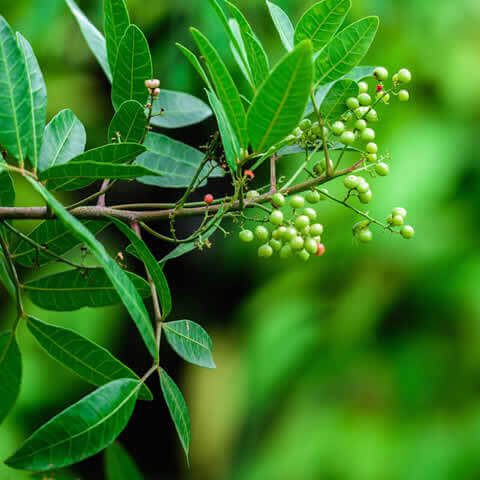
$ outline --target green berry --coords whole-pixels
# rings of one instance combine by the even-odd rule
[[[364,220],[357,222],[353,227],[353,231],[357,233],[358,232],[360,231],[368,228],[370,224],[370,221],[368,220]]]
[[[305,208],[304,212],[304,216],[305,215],[312,221],[316,220],[317,216],[317,213],[314,209],[310,208]]]
[[[367,192],[359,194],[359,199],[361,203],[366,204],[367,204],[372,200],[373,196],[373,195],[370,189]]]
[[[375,168],[376,173],[381,176],[387,176],[389,173],[390,169],[388,165],[386,163],[382,162],[378,164],[377,164]]]
[[[373,237],[372,231],[367,228],[365,229],[359,230],[357,233],[357,237],[360,242],[363,243],[369,243],[372,241]]]
[[[242,230],[239,234],[239,238],[242,242],[247,243],[249,243],[253,241],[254,240],[254,236],[251,230]]]
[[[344,180],[344,184],[346,188],[350,190],[355,189],[356,189],[359,184],[361,181],[362,180],[358,177],[353,175],[348,175]]]
[[[313,169],[315,174],[319,176],[325,171],[325,169],[326,163],[324,158],[323,160],[314,164]]]
[[[358,119],[362,119],[366,116],[370,109],[368,108],[370,107],[360,107],[355,110],[355,114],[357,118]]]
[[[358,185],[356,188],[359,193],[367,193],[370,189],[368,182],[367,182],[362,178],[361,177]]]
[[[303,197],[298,195],[294,195],[290,200],[290,206],[294,209],[304,208],[303,207],[305,202]]]
[[[253,199],[259,197],[260,195],[257,191],[253,190],[252,190],[248,192],[246,196],[247,199]]]
[[[405,225],[401,230],[401,234],[403,238],[408,239],[412,239],[415,235],[415,231],[413,227],[409,225]]]
[[[345,131],[345,126],[343,122],[339,121],[336,121],[332,126],[332,133],[333,131],[334,135],[339,136]]]
[[[315,204],[319,202],[320,200],[320,194],[318,191],[314,190],[312,190],[307,193],[305,197],[306,201],[311,204]]]
[[[316,254],[318,247],[317,242],[312,238],[308,238],[305,240],[305,244],[304,247],[307,252],[311,254]]]
[[[298,127],[293,131],[293,135],[296,135],[294,136],[299,137],[303,135],[303,131]]]
[[[270,223],[272,223],[274,225],[279,226],[283,223],[284,217],[283,213],[279,210],[275,210],[271,213],[270,218]]]
[[[375,139],[375,132],[373,129],[369,128],[366,128],[361,134],[362,141],[363,140],[367,142],[370,142]]]
[[[279,227],[272,232],[272,238],[276,240],[282,240],[284,237],[286,231],[286,227],[282,226],[280,227]]]
[[[392,214],[393,216],[398,215],[403,216],[401,217],[406,218],[407,214],[407,210],[405,208],[401,207],[397,207],[392,210]]]
[[[285,240],[290,241],[297,236],[297,230],[293,227],[288,227],[285,233],[284,238]]]
[[[295,222],[295,225],[298,230],[302,230],[310,224],[310,219],[309,217],[305,215],[300,215],[302,216],[298,216]]]
[[[360,94],[363,93],[367,93],[369,88],[367,83],[365,82],[359,82],[358,85]]]
[[[386,68],[382,67],[379,67],[374,70],[373,74],[377,80],[382,81],[384,81],[388,79],[389,75],[388,71]]]
[[[263,242],[265,242],[269,239],[270,235],[270,234],[267,228],[263,226],[259,225],[261,226],[257,226],[255,230],[255,235],[257,239]]]
[[[310,129],[312,125],[312,124],[311,120],[307,119],[305,119],[299,124],[299,128],[304,132]]]
[[[371,109],[367,112],[365,119],[369,122],[372,123],[378,122],[378,115],[376,111],[377,110]]]
[[[404,223],[404,217],[399,215],[396,215],[392,217],[392,222],[391,222],[393,226],[402,226]]]
[[[399,100],[402,102],[408,102],[410,97],[409,92],[406,90],[400,90],[398,94]]]
[[[387,218],[387,222],[390,226],[393,222],[393,217],[394,216],[390,215]]]
[[[367,106],[371,104],[372,103],[372,99],[370,95],[367,93],[361,93],[360,95],[359,93],[358,100],[361,106]]]
[[[355,141],[355,135],[353,132],[349,131],[345,131],[341,136],[340,139],[341,142],[346,145],[352,145]]]
[[[406,84],[411,82],[412,78],[411,72],[409,70],[405,69],[401,69],[398,73],[398,81],[401,83]]]
[[[377,154],[368,154],[366,157],[368,162],[373,163],[377,162]]]
[[[284,206],[286,201],[284,196],[280,193],[275,193],[272,198],[272,199],[274,203],[277,207],[282,207]]]
[[[310,259],[310,255],[307,251],[306,249],[300,250],[302,251],[297,252],[297,256],[302,260],[306,262]]]
[[[365,120],[361,119],[358,119],[355,124],[355,128],[360,131],[362,131],[366,129],[367,127],[367,123]]]
[[[394,83],[398,83],[399,79],[399,77],[398,73],[397,73],[393,75],[392,80]]]
[[[320,236],[323,235],[324,231],[324,229],[323,225],[317,223],[310,226],[310,234],[314,237]]]
[[[261,258],[269,258],[274,254],[273,249],[269,244],[265,244],[261,246],[260,246],[258,250],[258,256]]]
[[[282,259],[288,259],[292,254],[292,249],[290,245],[283,245],[279,253],[279,257]]]
[[[323,201],[328,200],[328,198],[327,196],[329,192],[328,191],[326,188],[321,188],[320,191],[320,200]]]
[[[281,241],[276,239],[271,239],[269,243],[272,248],[274,252],[279,252],[281,249],[283,245]]]
[[[377,144],[371,142],[366,145],[366,151],[373,154],[378,152],[378,148]]]
[[[350,97],[346,102],[346,105],[349,109],[354,110],[360,106],[359,101],[358,99],[354,97]]]
[[[304,240],[301,236],[297,236],[291,240],[290,243],[291,248],[295,250],[299,250],[303,249],[304,245]]]

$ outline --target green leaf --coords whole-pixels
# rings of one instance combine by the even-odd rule
[[[6,332],[0,335],[0,425],[9,413],[16,401],[21,387],[22,367],[21,354],[15,336],[10,332]]]
[[[359,66],[355,67],[348,73],[341,78],[346,79],[350,79],[355,81],[358,82],[368,77],[372,77],[376,67],[370,66]]]
[[[75,332],[69,329],[58,327],[41,321],[32,317],[28,317],[27,324],[29,330],[41,346],[50,356],[62,365],[92,385],[100,387],[112,381],[124,378],[130,378],[136,380],[140,380],[138,376],[129,368],[117,359],[107,350]],[[153,400],[153,396],[148,388],[144,384],[139,391],[139,398],[143,400]]]
[[[293,50],[294,46],[294,28],[291,21],[288,16],[280,7],[273,3],[267,0],[266,2],[271,16],[275,26],[286,49],[289,51]]]
[[[15,191],[13,182],[11,177],[8,171],[4,170],[0,172],[0,206],[5,207],[10,207],[14,206],[15,202]]]
[[[161,367],[159,370],[160,383],[163,395],[166,402],[186,456],[188,461],[189,448],[191,439],[191,434],[190,419],[187,407],[185,401],[181,392],[174,382]]]
[[[147,124],[147,118],[145,114],[144,106],[135,100],[128,100],[122,104],[114,116],[110,124],[108,131],[108,139],[111,143],[113,138],[117,142],[119,135],[121,142],[141,143],[145,135]]]
[[[28,148],[28,155],[30,162],[36,170],[39,162],[40,150],[46,122],[47,96],[47,91],[41,70],[32,48],[28,41],[19,33],[17,33],[17,39],[24,58],[27,71],[29,86],[27,93],[30,97],[30,101],[32,105],[31,115],[29,120],[32,126],[32,134],[31,141]]]
[[[0,251],[0,281],[4,286],[10,296],[15,299],[16,297],[16,290],[15,285],[12,279],[11,280],[10,272],[7,266],[5,257],[2,251]]]
[[[343,113],[348,110],[346,103],[347,99],[351,97],[357,97],[359,93],[358,83],[353,80],[345,79],[337,81],[329,91],[320,107],[323,119],[329,121],[333,121],[338,120]]]
[[[23,289],[28,295],[32,302],[43,309],[54,311],[74,311],[85,307],[100,308],[118,304],[123,302],[103,269],[81,271],[76,269],[59,273],[28,282],[23,285]],[[126,272],[130,280],[142,298],[147,298],[151,295],[149,284],[142,278],[130,272]]]
[[[184,55],[194,68],[201,77],[209,89],[213,91],[213,87],[197,57],[194,53],[184,46],[177,42],[176,45]]]
[[[246,148],[248,145],[248,138],[246,124],[246,114],[237,88],[227,68],[218,53],[210,42],[202,33],[191,27],[191,32],[206,62],[214,83],[218,97],[224,108],[232,128],[240,142],[240,146]]]
[[[143,177],[138,179],[139,182],[150,185],[166,188],[185,188],[189,186],[195,173],[201,164],[204,158],[204,154],[198,150],[192,147],[172,139],[166,136],[155,133],[149,133],[144,144],[147,147],[148,151],[138,157],[136,164],[141,165],[162,174],[162,177]],[[211,177],[223,177],[224,171],[219,167],[212,171]],[[201,177],[206,175],[211,167],[207,164],[202,171]],[[205,186],[208,180],[204,180],[200,186]]]
[[[132,459],[121,445],[117,441],[105,450],[105,462],[106,480],[142,480],[143,477]]]
[[[64,470],[58,471],[49,471],[48,476],[44,473],[32,474],[30,478],[41,480],[82,480],[76,473],[75,475],[69,472]]]
[[[115,70],[117,55],[121,41],[125,32],[130,24],[130,20],[127,8],[124,0],[104,0],[104,26],[108,61],[111,71]]]
[[[316,67],[316,84],[321,85],[334,81],[351,71],[364,57],[371,45],[374,39],[378,28],[379,22],[378,17],[367,17],[352,24],[340,32],[318,56],[315,63]]]
[[[28,177],[27,179],[50,206],[60,221],[64,223],[67,228],[69,227],[74,235],[89,248],[102,266],[113,284],[136,325],[149,351],[154,359],[158,359],[158,351],[156,345],[156,340],[150,319],[144,304],[138,292],[126,274],[108,254],[102,244],[98,242],[88,229],[68,212],[46,189],[43,185]]]
[[[0,14],[0,143],[10,154],[21,162],[24,162],[28,155],[33,140],[32,109],[32,97],[28,94],[30,87],[28,74],[23,55],[15,36],[5,19]]]
[[[299,123],[305,110],[311,89],[313,73],[312,62],[312,49],[310,41],[303,41],[277,65],[256,95],[248,113],[248,129],[252,145],[256,152],[261,153],[290,134]]]
[[[35,471],[57,469],[77,463],[98,453],[110,444],[123,431],[129,420],[133,411],[141,385],[138,381],[130,379],[122,379],[111,382],[99,388],[53,418],[34,433],[13,456],[6,460],[6,464],[12,468]]]
[[[35,242],[48,248],[49,251],[58,255],[62,255],[68,252],[81,243],[76,236],[73,235],[71,229],[62,222],[58,220],[48,220],[39,224],[28,236]],[[28,268],[40,266],[56,261],[53,257],[35,249],[28,241],[21,240],[16,246],[12,253],[14,261]],[[84,226],[90,230],[93,235],[97,235],[108,226],[108,222],[87,220],[82,222]]]
[[[206,331],[202,327],[195,323],[188,320],[181,320],[162,324],[166,337],[170,345],[180,357],[189,362],[196,365],[212,369],[216,368],[215,364],[212,357],[212,342]]]
[[[88,19],[80,9],[74,0],[65,0],[75,18],[86,41],[90,49],[96,58],[107,77],[110,82],[112,82],[112,73],[107,58],[106,44],[105,39],[101,33],[97,29]]]
[[[153,74],[152,60],[148,43],[143,33],[137,26],[132,24],[127,29],[121,41],[119,46],[116,66],[114,71],[114,75],[112,89],[112,104],[117,111],[123,102],[129,100],[136,100],[143,105],[147,102],[148,95],[148,91],[144,84],[145,80],[152,78]]]
[[[54,166],[63,164],[84,152],[86,141],[86,132],[84,126],[70,109],[60,111],[50,122],[46,128],[40,153],[39,164],[39,170],[42,171]]]
[[[157,262],[150,250],[142,239],[138,237],[136,233],[122,222],[112,217],[110,219],[115,226],[127,237],[133,246],[138,256],[145,265],[154,283],[160,302],[162,309],[162,319],[164,319],[171,313],[172,307],[172,300],[168,283],[161,267]]]
[[[184,127],[200,123],[211,116],[212,112],[208,106],[201,100],[193,96],[186,93],[161,89],[158,99],[153,105],[153,113],[155,116],[151,120],[151,124],[157,127],[171,129]],[[161,107],[165,110],[159,115]]]
[[[322,0],[311,7],[301,18],[295,30],[295,34],[294,38],[295,44],[299,44],[302,40],[312,40],[314,54],[324,48],[343,23],[347,14],[351,7],[351,0]]]

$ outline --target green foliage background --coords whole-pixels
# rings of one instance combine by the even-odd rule
[[[177,454],[176,465],[160,451],[153,460],[134,447],[133,453],[142,469],[154,479],[168,468],[170,478],[221,479],[430,480],[471,479],[480,473],[480,255],[479,248],[480,166],[477,150],[480,109],[480,3],[476,0],[355,0],[348,21],[368,15],[380,15],[381,28],[365,64],[383,64],[391,71],[404,66],[414,72],[412,103],[383,108],[377,143],[387,147],[393,158],[391,176],[375,181],[373,215],[383,219],[394,206],[405,206],[418,235],[411,243],[377,232],[374,243],[366,247],[353,246],[350,230],[355,220],[349,211],[325,202],[319,211],[326,228],[327,256],[310,264],[260,262],[253,247],[217,237],[214,249],[171,264],[167,270],[179,318],[190,318],[208,328],[214,341],[216,372],[182,366],[181,383],[192,417],[191,471],[187,470],[172,427],[167,421],[144,425],[121,436],[125,444],[135,446],[146,430],[156,430]],[[87,127],[89,147],[103,143],[111,113],[108,85],[62,0],[18,0],[2,4],[1,14],[32,43],[43,70],[49,93],[49,118],[63,108],[71,108]],[[221,26],[204,1],[149,2],[128,0],[132,18],[149,35],[156,72],[164,87],[202,95],[201,81],[173,44],[177,41],[193,46],[187,28],[192,25],[207,31],[239,79]],[[20,403],[0,430],[0,451],[11,453],[30,430],[89,389],[78,379],[60,368],[43,354],[23,328],[20,338],[26,364]],[[92,310],[63,315],[43,312],[32,306],[29,310],[40,319],[71,326],[124,356],[142,347],[128,340],[128,324],[121,309]],[[264,4],[256,0],[238,1],[276,62],[283,50]],[[313,1],[276,0],[295,20]],[[15,314],[2,291],[0,326],[5,330]],[[77,2],[101,26],[101,1]],[[28,477],[0,466],[0,478],[22,480]],[[40,200],[19,190],[18,205],[36,204]],[[215,125],[207,122],[194,135],[201,143]],[[193,129],[176,132],[175,137],[191,143]],[[127,202],[133,190],[116,193]],[[133,366],[142,369],[147,359],[138,358]],[[167,364],[175,368],[176,362],[166,354]],[[97,470],[84,478],[102,478]],[[16,223],[26,229],[34,224]]]

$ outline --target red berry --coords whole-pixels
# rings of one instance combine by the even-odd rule
[[[383,91],[383,85],[380,85],[380,84],[376,86],[376,92],[379,93]]]
[[[250,170],[245,170],[244,173],[244,175],[251,179],[251,180],[255,178],[255,173]]]
[[[209,194],[206,194],[204,198],[204,202],[208,205],[212,204],[214,200],[214,199],[213,195]]]
[[[317,251],[315,255],[318,256],[323,256],[325,253],[326,249],[323,243],[318,243],[318,247]]]

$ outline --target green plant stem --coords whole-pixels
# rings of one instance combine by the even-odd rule
[[[311,99],[314,110],[316,115],[317,115],[320,127],[321,137],[326,163],[326,173],[328,177],[332,177],[334,173],[333,170],[333,166],[328,148],[327,137],[326,139],[325,133],[323,129],[324,124],[321,113],[316,101],[315,94],[315,90],[312,90],[311,95]]]

